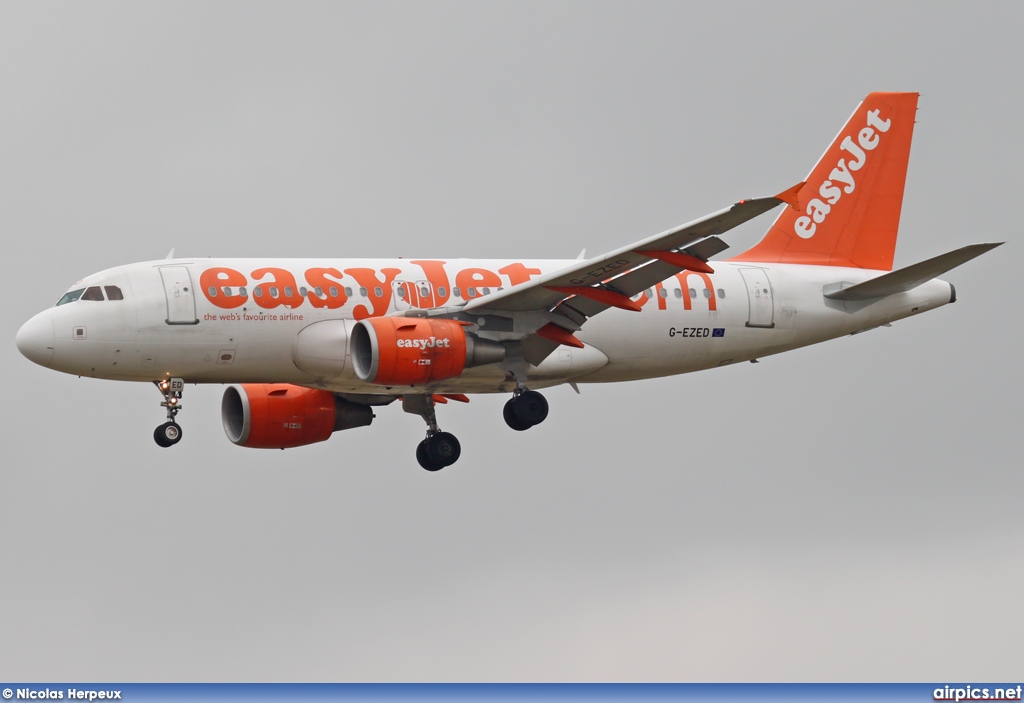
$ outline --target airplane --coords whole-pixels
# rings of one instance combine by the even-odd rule
[[[893,260],[919,94],[876,91],[864,99],[804,181],[772,197],[746,199],[704,217],[592,258],[572,260],[171,258],[113,267],[78,280],[53,306],[26,321],[15,337],[19,352],[38,365],[78,376],[154,383],[162,395],[167,420],[153,431],[157,445],[170,448],[183,438],[178,419],[185,382],[228,384],[220,408],[228,440],[243,447],[286,449],[327,440],[334,432],[371,425],[377,408],[395,402],[427,423],[426,437],[416,446],[417,462],[432,472],[454,464],[462,454],[458,439],[438,426],[436,407],[478,393],[510,393],[502,418],[511,429],[522,432],[545,421],[550,407],[539,389],[565,384],[616,382],[676,375],[748,361],[879,327],[957,301],[954,286],[937,277],[1002,243],[973,244],[894,271]],[[720,235],[780,205],[785,206],[760,243],[733,258],[710,261],[729,247]]]

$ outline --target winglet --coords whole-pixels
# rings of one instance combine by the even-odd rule
[[[174,259],[175,249],[173,246],[164,258],[166,260]]]
[[[800,210],[798,198],[797,197],[800,191],[805,185],[807,181],[803,181],[788,189],[774,196],[777,199],[788,205],[798,211]]]

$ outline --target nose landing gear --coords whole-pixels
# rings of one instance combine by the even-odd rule
[[[424,419],[428,426],[426,438],[419,443],[416,450],[416,457],[419,464],[426,470],[434,472],[453,464],[458,460],[461,454],[461,446],[456,437],[450,433],[441,431],[437,424],[433,397],[425,395],[407,395],[402,398],[403,410],[410,413],[420,415]]]
[[[503,408],[503,416],[507,425],[515,431],[524,431],[544,421],[548,414],[549,406],[543,395],[535,391],[524,390],[516,392]]]
[[[166,408],[167,416],[167,421],[154,430],[154,440],[160,446],[165,448],[172,446],[180,441],[182,436],[182,429],[175,421],[176,416],[182,407],[180,401],[183,393],[184,381],[180,378],[172,378],[154,383],[165,399],[160,405]]]

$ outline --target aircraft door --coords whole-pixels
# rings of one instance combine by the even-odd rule
[[[193,287],[188,269],[183,266],[165,266],[159,268],[164,287],[167,304],[166,324],[182,324],[187,325],[198,324]]]
[[[768,328],[774,328],[774,308],[772,288],[765,269],[757,268],[741,268],[739,270],[744,281],[748,296],[749,312],[747,327]]]

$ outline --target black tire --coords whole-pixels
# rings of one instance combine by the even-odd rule
[[[435,463],[428,454],[428,440],[425,439],[417,445],[416,454],[417,460],[421,467],[428,471],[434,472],[444,468],[443,464]]]
[[[514,408],[517,401],[516,397],[507,401],[503,409],[503,417],[507,425],[512,429],[518,431],[524,431],[530,428],[530,425],[522,423],[517,417]]]
[[[430,458],[441,464],[442,467],[454,464],[459,458],[461,454],[461,445],[455,436],[447,432],[439,432],[431,436],[427,441],[427,453]]]
[[[154,431],[154,440],[160,446],[166,448],[175,445],[181,440],[182,434],[181,427],[177,424],[173,422],[167,422],[157,427]]]
[[[543,395],[535,391],[526,391],[516,398],[513,407],[513,412],[520,424],[530,427],[540,424],[546,419],[549,410],[548,403]]]

